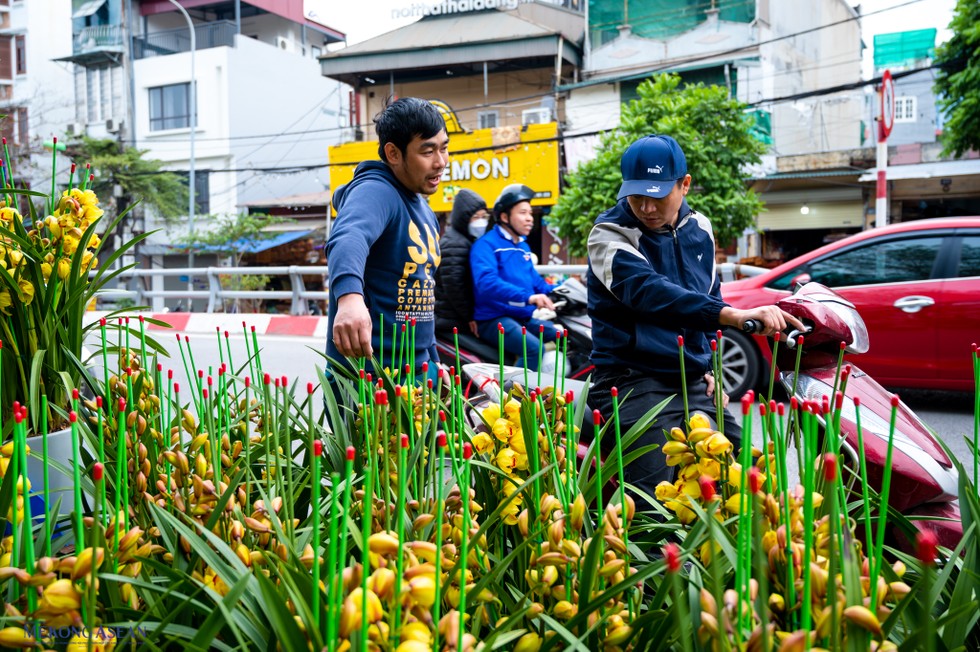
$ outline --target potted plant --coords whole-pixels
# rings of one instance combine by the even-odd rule
[[[3,441],[11,440],[14,403],[27,407],[27,444],[36,456],[28,461],[28,472],[33,484],[40,490],[40,469],[50,460],[70,468],[72,457],[72,445],[68,423],[73,391],[84,377],[83,342],[88,330],[98,325],[83,326],[83,314],[98,290],[129,267],[112,265],[146,235],[137,236],[113,251],[99,267],[99,255],[103,245],[100,234],[112,232],[128,210],[106,223],[97,195],[86,187],[90,177],[76,187],[70,178],[68,189],[58,194],[52,185],[51,195],[15,188],[6,169],[0,189],[0,374],[0,413]],[[34,201],[43,198],[40,209]]]

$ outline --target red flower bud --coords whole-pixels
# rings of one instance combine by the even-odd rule
[[[684,345],[684,340],[683,336],[678,336],[677,339],[678,346],[682,348]]]
[[[439,431],[437,434],[437,446],[440,448],[445,448],[447,445],[447,437],[445,431]]]
[[[700,475],[699,481],[701,496],[704,501],[709,502],[714,499],[716,492],[714,479],[707,475]]]
[[[93,480],[97,482],[102,481],[104,473],[104,466],[101,462],[96,462],[93,467]]]
[[[893,394],[891,398],[891,403],[892,407],[898,407],[900,402],[899,395],[897,394]]]
[[[837,458],[835,454],[831,453],[826,453],[823,457],[823,468],[825,480],[829,482],[834,482],[837,477]]]
[[[681,551],[679,547],[676,543],[672,542],[663,547],[663,555],[666,563],[667,571],[671,573],[675,573],[679,571],[681,567]]]
[[[76,412],[72,411],[69,414],[69,422],[73,424],[77,422],[77,416]]]
[[[710,347],[712,352],[716,352],[717,350],[718,344],[717,340],[713,339],[710,342]]]
[[[407,434],[402,434],[401,437],[401,447],[407,449],[409,446],[409,438]]]
[[[762,490],[763,482],[763,475],[757,466],[752,466],[749,470],[748,476],[750,492],[757,495]]]
[[[312,382],[307,383],[307,390],[308,394],[310,394],[314,393],[314,386]]]
[[[463,445],[463,458],[468,461],[472,456],[473,452],[472,445],[470,442],[465,442]]]
[[[618,389],[617,387],[613,387],[610,389],[610,393],[612,397],[618,397]]]
[[[318,439],[314,441],[313,448],[313,453],[315,457],[321,457],[323,449],[323,444],[321,440]]]
[[[917,557],[924,565],[931,566],[935,564],[937,553],[937,549],[938,541],[936,536],[931,530],[923,529],[918,532],[916,537],[917,549]]]
[[[346,459],[349,461],[353,461],[355,457],[355,452],[356,454],[355,448],[352,446],[348,446],[346,450]]]

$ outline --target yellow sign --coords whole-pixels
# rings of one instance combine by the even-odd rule
[[[478,130],[470,133],[451,134],[449,143],[450,159],[438,191],[427,200],[434,212],[450,212],[455,193],[464,188],[477,193],[491,206],[504,187],[514,183],[524,183],[536,192],[532,206],[550,206],[556,204],[559,193],[559,146],[556,123],[528,124],[525,128],[511,127]],[[352,142],[329,148],[330,184],[334,190],[352,179],[356,165],[365,160],[378,160],[378,142]]]

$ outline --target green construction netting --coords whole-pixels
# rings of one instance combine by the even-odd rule
[[[879,69],[884,67],[911,63],[918,60],[927,59],[933,56],[937,32],[936,28],[927,29],[875,35],[873,39],[874,66]]]
[[[589,21],[590,37],[593,47],[597,47],[617,37],[619,26],[628,22],[633,33],[644,38],[661,39],[685,32],[692,29],[705,20],[706,12],[713,7],[717,9],[721,20],[748,23],[755,19],[755,0],[665,0],[589,0]]]

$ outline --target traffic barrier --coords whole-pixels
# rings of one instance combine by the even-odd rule
[[[324,316],[301,316],[254,314],[187,313],[180,312],[166,313],[155,313],[144,312],[128,314],[131,328],[137,328],[140,315],[147,320],[147,332],[155,332],[158,336],[161,331],[188,334],[209,334],[228,331],[232,335],[243,335],[243,326],[250,333],[252,329],[259,335],[301,336],[326,339],[328,331],[327,325],[328,319]],[[102,318],[109,318],[110,313],[98,311],[85,312],[84,324],[98,323]],[[153,322],[162,322],[165,326]]]

